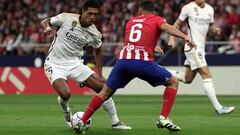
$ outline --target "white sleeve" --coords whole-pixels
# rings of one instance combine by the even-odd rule
[[[181,21],[185,21],[185,20],[188,16],[189,12],[188,14],[188,9],[186,5],[182,8],[182,9],[178,19]]]
[[[90,44],[94,47],[92,48],[99,48],[102,44],[101,36],[97,35],[93,35],[95,36],[92,36],[93,40],[92,44]]]
[[[211,7],[210,13],[211,17],[210,19],[210,23],[214,23],[214,9]]]
[[[61,26],[63,22],[63,15],[61,14],[58,15],[50,18],[50,24],[54,26]]]
[[[91,26],[87,29],[86,29],[90,35],[92,40],[93,41],[89,44],[94,48],[99,48],[102,44],[102,35],[97,29],[95,26],[96,25],[93,25]]]

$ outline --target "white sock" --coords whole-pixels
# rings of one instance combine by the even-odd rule
[[[117,123],[118,121],[119,123],[119,118],[118,118],[116,109],[114,101],[113,102],[112,98],[110,98],[104,102],[102,106],[103,106],[104,110],[106,110],[108,113],[109,117],[111,121],[111,123],[112,125]]]
[[[181,71],[175,70],[167,70],[180,81],[184,83],[185,83],[185,73]]]
[[[219,102],[216,96],[214,87],[213,83],[212,78],[206,78],[208,79],[204,79],[203,82],[204,89],[211,102],[216,110],[220,110],[222,107],[222,106]]]
[[[69,111],[70,108],[68,106],[68,101],[63,100],[59,95],[58,98],[58,102],[60,105],[63,111],[65,112]]]
[[[160,120],[164,120],[168,118],[163,117],[165,116],[160,115],[159,118]]]

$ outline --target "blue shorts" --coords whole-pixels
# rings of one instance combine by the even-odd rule
[[[122,59],[117,61],[107,80],[106,85],[115,91],[119,88],[124,88],[130,81],[136,77],[143,80],[147,81],[148,83],[154,87],[161,85],[164,85],[168,79],[172,77],[172,74],[167,70],[159,65],[155,62],[140,60],[132,60]]]

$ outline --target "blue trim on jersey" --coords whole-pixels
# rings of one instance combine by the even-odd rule
[[[168,79],[172,77],[172,74],[167,70],[159,65],[155,62],[150,61],[138,60],[133,60],[121,59],[116,62],[116,63],[108,78],[106,83],[108,87],[109,87],[114,91],[118,89],[119,88],[124,88],[130,81],[136,77],[138,77],[138,78],[146,81],[151,85],[154,87],[161,85],[164,85]]]

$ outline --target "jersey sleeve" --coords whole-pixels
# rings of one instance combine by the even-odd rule
[[[96,25],[92,25],[88,30],[89,33],[92,39],[92,42],[89,44],[94,48],[100,48],[102,44],[102,35],[97,29],[95,26]]]
[[[210,11],[210,15],[211,19],[210,17],[210,23],[214,23],[214,10],[211,6]]]
[[[185,20],[188,16],[188,6],[185,5],[182,9],[178,19],[181,21],[185,21]]]
[[[162,17],[158,16],[156,19],[157,19],[157,24],[159,28],[162,24],[166,23],[166,20]]]
[[[54,26],[61,26],[63,22],[63,14],[63,13],[56,16],[50,18],[50,24]]]
[[[92,44],[93,48],[100,48],[102,44],[101,36],[95,35],[94,37],[93,35],[93,40]]]

